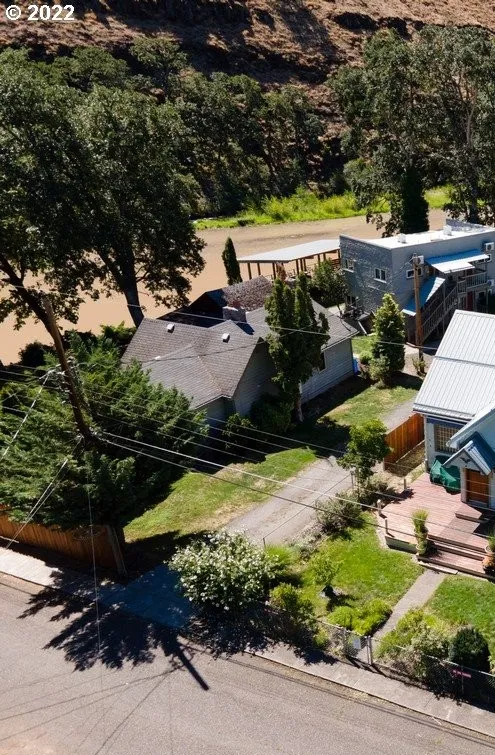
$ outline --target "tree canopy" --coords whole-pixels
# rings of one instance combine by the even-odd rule
[[[166,495],[168,485],[181,472],[176,463],[187,465],[187,460],[162,452],[149,452],[164,459],[159,461],[127,451],[105,442],[105,433],[124,436],[131,441],[114,441],[119,445],[132,445],[132,440],[143,440],[147,443],[183,453],[193,454],[197,442],[206,431],[203,415],[191,409],[187,398],[176,391],[151,384],[147,374],[136,362],[120,370],[119,349],[103,337],[86,346],[78,337],[72,337],[70,355],[78,365],[79,389],[90,424],[100,442],[87,448],[79,441],[70,408],[56,370],[48,376],[45,387],[41,389],[29,379],[4,384],[0,394],[0,445],[9,450],[0,463],[0,499],[11,519],[23,520],[41,495],[55,479],[57,484],[46,502],[34,513],[33,521],[66,529],[88,525],[88,495],[91,502],[93,523],[123,526]],[[27,409],[36,396],[36,401],[14,442],[10,443]],[[66,457],[68,462],[61,475],[57,476]]]
[[[272,331],[267,338],[269,351],[274,363],[276,371],[273,382],[278,385],[283,399],[291,403],[294,407],[298,420],[302,421],[301,398],[301,384],[307,381],[320,363],[322,346],[328,341],[328,321],[321,312],[317,317],[309,292],[307,275],[300,274],[294,287],[277,278],[274,283],[272,292],[265,302],[267,314],[266,321]]]
[[[385,383],[394,372],[399,372],[404,368],[405,360],[405,318],[394,296],[390,294],[384,294],[382,305],[376,311],[373,326],[372,351],[372,363],[381,360],[380,366]]]

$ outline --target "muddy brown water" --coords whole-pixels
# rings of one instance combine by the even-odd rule
[[[380,233],[362,217],[353,217],[348,219],[329,220],[227,229],[210,229],[200,233],[206,243],[204,251],[205,267],[201,274],[192,279],[191,299],[197,298],[204,291],[220,287],[227,284],[221,255],[226,239],[230,235],[233,240],[238,257],[324,238],[335,238],[341,234],[367,238],[379,237]],[[114,324],[124,323],[131,324],[124,297],[117,294],[94,301],[88,297],[81,306],[77,328],[84,331],[89,330],[98,332],[101,323]],[[13,328],[13,318],[8,318],[0,327],[0,359],[5,364],[16,360],[20,349],[35,339],[49,344],[50,338],[41,324],[32,318],[19,331]],[[166,310],[161,306],[156,306],[150,296],[141,296],[141,302],[146,309],[146,316],[153,317],[163,314]],[[431,229],[441,229],[446,215],[442,211],[434,210],[430,212]],[[271,266],[262,266],[262,272],[271,273]],[[75,327],[62,320],[61,326]],[[244,268],[243,274],[248,274]]]

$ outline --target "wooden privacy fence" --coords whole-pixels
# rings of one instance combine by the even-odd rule
[[[384,460],[384,470],[391,466],[420,443],[424,440],[424,418],[418,414],[413,414],[402,424],[387,434],[386,439],[387,443],[392,451]]]
[[[50,528],[34,523],[23,524],[19,522],[13,522],[4,514],[0,514],[0,537],[37,547],[63,554],[77,560],[93,564],[93,539],[95,560],[98,565],[113,569],[118,568],[112,545],[112,534],[107,527],[94,526],[94,535],[91,539],[89,528],[71,531],[63,531],[56,528]]]

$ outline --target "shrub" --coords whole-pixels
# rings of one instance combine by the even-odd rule
[[[392,613],[392,607],[384,600],[379,598],[375,598],[366,603],[358,612],[353,628],[358,634],[365,635],[373,634],[380,626],[382,626]]]
[[[373,382],[376,382],[378,387],[385,387],[390,384],[392,373],[389,357],[384,354],[376,358],[372,357],[370,363],[370,376]]]
[[[330,552],[327,550],[320,550],[312,556],[309,567],[313,578],[316,583],[325,587],[330,587],[336,572],[337,567]]]
[[[203,541],[194,543],[178,551],[171,561],[171,565],[179,574],[181,586],[187,598],[205,610],[219,610],[232,611],[245,609],[251,604],[264,598],[272,575],[271,564],[265,553],[239,533],[232,534],[224,531],[207,535]]]
[[[352,630],[361,635],[370,635],[375,631],[388,619],[392,612],[391,606],[384,600],[377,598],[371,600],[358,608],[354,608],[347,606],[342,606],[338,607],[331,612],[329,619],[331,623]]]
[[[255,430],[251,421],[246,417],[242,417],[238,412],[229,416],[224,426],[222,437],[225,444],[225,449],[228,450],[232,449],[241,456],[245,450],[241,446],[249,446],[250,438],[244,436],[249,436],[251,431]]]
[[[282,613],[282,615],[285,620],[285,628],[288,633],[293,635],[300,636],[306,634],[314,635],[318,630],[318,624],[313,604],[310,599],[305,597],[301,590],[290,584],[282,583],[273,589],[270,594],[270,602],[273,607]]]
[[[384,477],[380,475],[374,475],[370,478],[359,488],[358,499],[362,505],[377,507],[377,502],[381,495],[386,494],[394,495],[395,491],[391,487],[388,480]]]
[[[444,625],[432,615],[428,614],[421,608],[415,608],[409,610],[398,622],[395,629],[385,635],[381,641],[377,651],[377,657],[386,657],[392,659],[397,658],[402,654],[403,650],[408,648],[412,644],[415,637],[420,636],[426,636],[430,630],[433,630],[445,638],[447,637],[447,631]]]
[[[421,377],[425,376],[426,372],[426,361],[422,358],[416,357],[412,357],[412,363],[418,376]]]
[[[288,403],[279,398],[267,394],[254,403],[251,409],[251,420],[257,428],[265,432],[277,434],[285,433],[290,424],[292,410],[292,406]]]
[[[293,567],[297,560],[297,554],[294,549],[283,545],[268,545],[265,550],[266,556],[270,565],[272,582],[276,583],[289,580],[293,576]]]
[[[353,628],[355,620],[355,610],[348,606],[339,606],[332,611],[329,618],[330,623],[339,626],[343,627],[349,630]]]
[[[319,522],[324,532],[331,534],[337,534],[344,531],[350,527],[357,527],[361,525],[362,521],[362,514],[361,507],[358,501],[348,493],[344,493],[342,498],[331,499],[320,505],[318,509],[317,516]]]
[[[470,626],[465,626],[459,628],[451,639],[449,647],[449,658],[452,662],[482,671],[490,671],[490,653],[487,641],[481,632],[474,627]]]

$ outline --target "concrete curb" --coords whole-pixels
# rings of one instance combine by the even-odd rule
[[[495,738],[495,714],[467,703],[445,698],[438,698],[431,692],[361,669],[336,661],[329,669],[321,668],[316,669],[296,658],[282,657],[282,653],[248,651],[253,655],[283,666],[338,685],[396,705],[402,708],[425,716],[436,721],[441,721],[458,727],[475,734]],[[384,690],[376,689],[378,681]],[[293,654],[284,647],[285,655]]]

